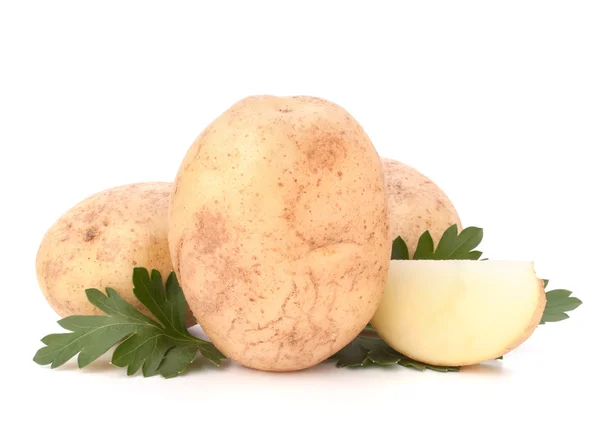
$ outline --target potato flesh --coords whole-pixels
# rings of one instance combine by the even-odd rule
[[[372,320],[373,325],[381,336],[391,347],[416,360],[439,365],[460,366],[474,364],[499,357],[529,337],[538,324],[545,305],[545,296],[542,283],[536,276],[532,263],[505,261],[439,261],[411,260],[407,261],[392,261],[383,298]]]

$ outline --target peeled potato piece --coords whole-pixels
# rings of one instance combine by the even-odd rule
[[[462,366],[475,364],[502,356],[529,338],[539,323],[543,313],[546,301],[543,283],[536,275],[531,262],[450,260],[446,261],[420,260],[393,260],[390,266],[387,283],[382,300],[372,320],[372,324],[383,339],[393,348],[411,358],[434,365]]]

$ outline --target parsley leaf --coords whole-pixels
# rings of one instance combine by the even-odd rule
[[[413,258],[415,260],[477,260],[482,256],[482,252],[473,250],[481,243],[483,236],[483,229],[476,227],[469,227],[458,233],[458,227],[455,223],[447,229],[442,236],[436,248],[432,237],[429,231],[425,231],[420,237]],[[404,240],[400,236],[393,241],[391,260],[406,260],[410,259],[408,249]]]
[[[393,241],[392,245],[392,249],[391,260],[409,260],[409,253],[407,245],[405,241],[399,236]]]
[[[544,324],[548,322],[556,322],[570,318],[569,315],[565,312],[574,310],[582,304],[581,300],[575,297],[571,296],[572,292],[564,289],[558,289],[554,290],[546,291],[546,304],[540,324]],[[548,285],[548,280],[544,280],[544,289]]]
[[[151,318],[141,313],[125,300],[112,288],[106,288],[106,294],[96,289],[86,289],[86,296],[91,303],[104,312],[107,316],[70,316],[60,320],[58,325],[71,332],[48,335],[41,340],[46,346],[40,349],[34,357],[34,361],[41,365],[51,364],[51,368],[59,367],[78,354],[78,368],[84,368],[104,354],[117,343],[121,342],[114,351],[111,363],[118,367],[127,367],[127,375],[134,375],[141,369],[143,376],[147,377],[159,374],[166,378],[174,377],[184,372],[189,364],[195,360],[199,352],[209,361],[218,366],[225,358],[211,343],[195,337],[188,333],[185,325],[186,303],[185,298],[174,273],[169,274],[164,288],[160,273],[154,269],[150,275],[145,268],[135,268],[133,274],[134,294],[156,319]]]
[[[398,365],[423,371],[427,369],[443,372],[459,371],[459,367],[452,367],[431,365],[419,362],[397,352],[385,343],[385,341],[375,334],[362,332],[358,337],[332,357],[336,361],[336,366],[340,368],[345,367],[366,367],[376,365],[383,366]]]
[[[420,237],[418,241],[417,247],[413,256],[413,259],[419,260],[428,259],[434,259],[434,244],[433,239],[429,231],[425,231]]]
[[[445,231],[440,240],[432,259],[441,260],[478,260],[483,253],[479,251],[473,251],[481,242],[483,238],[483,229],[475,227],[469,227],[458,233],[458,228],[455,223]]]

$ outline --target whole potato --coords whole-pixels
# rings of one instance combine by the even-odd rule
[[[174,264],[190,307],[203,329],[219,350],[238,363],[256,369],[275,371],[299,370],[317,364],[340,350],[362,330],[376,310],[385,285],[391,250],[388,234],[388,210],[380,159],[371,142],[359,124],[342,107],[322,99],[302,96],[294,97],[256,96],[243,99],[227,110],[203,131],[190,148],[177,175],[169,211],[169,243]]]
[[[419,238],[427,229],[430,233],[436,245],[446,229],[456,223],[460,232],[462,226],[458,214],[453,205],[442,189],[414,168],[395,160],[382,157],[382,162],[387,190],[389,197],[390,223],[389,235],[391,242],[400,235],[407,244],[411,256],[413,255],[418,243]]]
[[[39,285],[51,307],[62,317],[73,315],[99,315],[104,314],[88,301],[84,291],[88,288],[97,288],[103,291],[107,287],[112,287],[126,300],[139,310],[150,316],[133,294],[132,275],[135,266],[159,270],[165,279],[172,270],[167,238],[169,196],[172,189],[172,183],[152,182],[127,185],[106,190],[83,200],[68,211],[48,230],[42,241],[37,255],[36,268]],[[192,325],[194,320],[188,313],[188,324]]]

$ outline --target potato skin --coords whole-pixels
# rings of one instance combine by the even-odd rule
[[[438,243],[442,235],[448,227],[457,224],[459,232],[463,229],[458,213],[448,197],[439,186],[414,168],[398,161],[382,157],[382,163],[387,191],[389,198],[390,222],[389,236],[391,241],[401,236],[408,246],[409,254],[413,255],[418,243],[419,237],[428,229],[435,243]]]
[[[174,266],[191,309],[207,335],[226,356],[247,367],[271,371],[293,371],[310,367],[330,357],[353,339],[371,319],[382,295],[388,270],[391,248],[388,238],[388,210],[380,159],[367,135],[357,122],[341,107],[323,99],[302,96],[296,97],[255,96],[246,98],[233,105],[204,130],[192,145],[183,161],[176,179],[169,212],[169,242]]]
[[[39,247],[36,264],[37,277],[41,289],[52,308],[62,317],[73,315],[103,315],[101,311],[88,302],[84,291],[88,288],[97,288],[104,291],[106,287],[112,287],[126,300],[140,310],[149,315],[133,294],[132,276],[133,268],[137,266],[159,270],[165,279],[172,270],[172,265],[167,242],[168,206],[172,183],[150,182],[120,186],[97,193],[80,202],[63,215],[46,233]],[[194,321],[188,317],[188,325]]]

